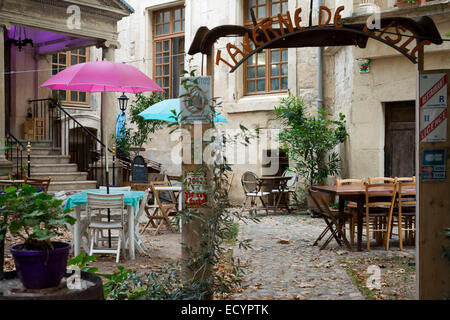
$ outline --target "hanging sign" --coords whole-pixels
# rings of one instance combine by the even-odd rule
[[[434,73],[436,74],[422,74],[420,77],[420,83],[419,87],[420,93],[420,98],[419,102],[420,110],[420,142],[442,142],[447,140],[447,74]]]
[[[384,27],[377,29],[373,28],[374,17],[370,16],[367,20],[362,29],[351,28],[341,22],[342,19],[341,14],[345,6],[338,6],[333,13],[331,9],[325,6],[320,6],[319,11],[318,26],[304,26],[302,20],[302,8],[297,8],[292,16],[288,10],[284,15],[280,13],[273,17],[267,17],[254,22],[253,28],[244,30],[232,29],[234,34],[240,30],[239,34],[243,36],[243,41],[237,45],[229,42],[226,46],[228,57],[222,54],[222,50],[218,50],[216,56],[216,66],[221,62],[230,67],[232,72],[251,56],[266,48],[274,48],[269,45],[280,41],[281,48],[288,47],[296,47],[296,42],[304,33],[306,37],[314,35],[318,36],[320,31],[329,32],[328,38],[335,38],[342,32],[343,41],[352,36],[366,36],[384,43],[409,58],[413,63],[417,63],[417,52],[426,45],[433,43],[429,40],[423,40],[413,45],[416,35],[416,30],[402,18],[387,18]],[[221,27],[217,27],[210,31],[213,35]],[[207,34],[200,35],[206,40],[210,35]],[[413,36],[404,35],[407,31],[411,32]],[[225,30],[231,30],[232,26],[227,25]],[[240,55],[241,60],[238,59]]]
[[[422,181],[440,181],[445,180],[446,163],[445,162],[445,149],[440,149],[438,150],[423,150],[422,157]]]
[[[181,123],[192,123],[196,122],[205,123],[210,123],[212,120],[212,114],[209,102],[211,98],[211,77],[207,76],[198,77],[180,78],[180,106],[181,118],[180,116]]]
[[[205,173],[201,172],[186,172],[185,177],[185,185],[187,186],[187,190],[185,195],[186,203],[186,207],[202,207],[206,205],[207,201],[207,196],[205,188],[205,181],[206,183]]]

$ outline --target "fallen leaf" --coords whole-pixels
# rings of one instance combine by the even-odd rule
[[[299,286],[301,288],[312,288],[316,286],[311,284],[305,283],[300,283]]]

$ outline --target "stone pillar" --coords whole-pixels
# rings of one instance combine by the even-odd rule
[[[5,26],[0,24],[0,176],[6,175],[11,172],[12,168],[12,163],[5,158],[5,153],[3,148],[5,145],[5,115],[6,111],[5,96],[5,76],[4,74],[5,70],[4,49],[5,51],[4,42],[4,34]]]
[[[115,132],[115,125],[119,110],[118,106],[118,102],[116,98],[117,94],[113,92],[109,92],[107,93],[102,93],[101,102],[101,139],[104,143],[105,139],[105,135],[107,135],[107,138],[109,145],[111,141],[111,137]],[[115,49],[118,48],[118,44],[114,44],[106,42],[102,48],[102,59],[105,61],[115,61]]]

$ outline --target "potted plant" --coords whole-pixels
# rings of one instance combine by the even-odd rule
[[[397,0],[396,5],[399,8],[403,8],[412,6],[423,5],[426,3],[426,0]]]
[[[303,177],[301,184],[303,188],[304,195],[307,201],[310,213],[314,215],[316,206],[310,197],[308,193],[304,192],[313,185],[320,184],[324,184],[327,177],[337,175],[340,169],[340,158],[338,152],[331,152],[337,145],[345,141],[348,134],[345,128],[345,116],[341,113],[338,120],[330,119],[330,114],[322,108],[318,108],[318,116],[308,116],[305,110],[304,101],[291,94],[289,97],[281,99],[281,105],[275,108],[275,113],[278,119],[281,119],[286,128],[281,132],[279,137],[284,149],[286,149],[290,158],[296,163],[295,169],[299,177]],[[330,203],[335,201],[333,196],[325,195]]]
[[[13,187],[4,190],[5,194],[0,197],[0,210],[2,218],[2,228],[0,228],[0,241],[4,239],[8,228],[11,235],[20,237],[24,243],[13,245],[10,249],[15,263],[17,274],[25,288],[32,289],[39,289],[57,286],[65,274],[71,243],[50,240],[56,236],[61,235],[60,231],[69,224],[73,225],[77,219],[68,214],[69,210],[62,210],[62,200],[54,199],[53,195],[37,192],[37,188],[25,184],[20,189]]]

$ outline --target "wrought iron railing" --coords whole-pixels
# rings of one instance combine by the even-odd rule
[[[24,154],[27,150],[25,146],[7,129],[5,127],[5,155],[6,159],[12,162],[15,167],[15,173],[13,178],[20,179],[25,172],[29,177],[30,171],[30,166],[25,164],[25,156]],[[27,156],[29,161],[29,153]]]
[[[53,140],[53,147],[61,150],[61,155],[70,155],[70,162],[77,164],[78,171],[87,172],[89,180],[95,180],[102,185],[106,184],[106,175],[105,170],[106,166],[105,155],[106,146],[97,136],[93,131],[84,126],[57,102],[51,99],[39,99],[37,100],[28,100],[32,104],[33,116],[36,109],[37,114],[49,115],[45,118],[47,127],[45,131],[47,135],[45,140]],[[115,161],[112,161],[112,181],[108,181],[114,185],[116,182],[114,171],[116,166]],[[114,153],[111,148],[107,148],[108,152],[115,157]],[[41,110],[47,108],[47,113]]]

